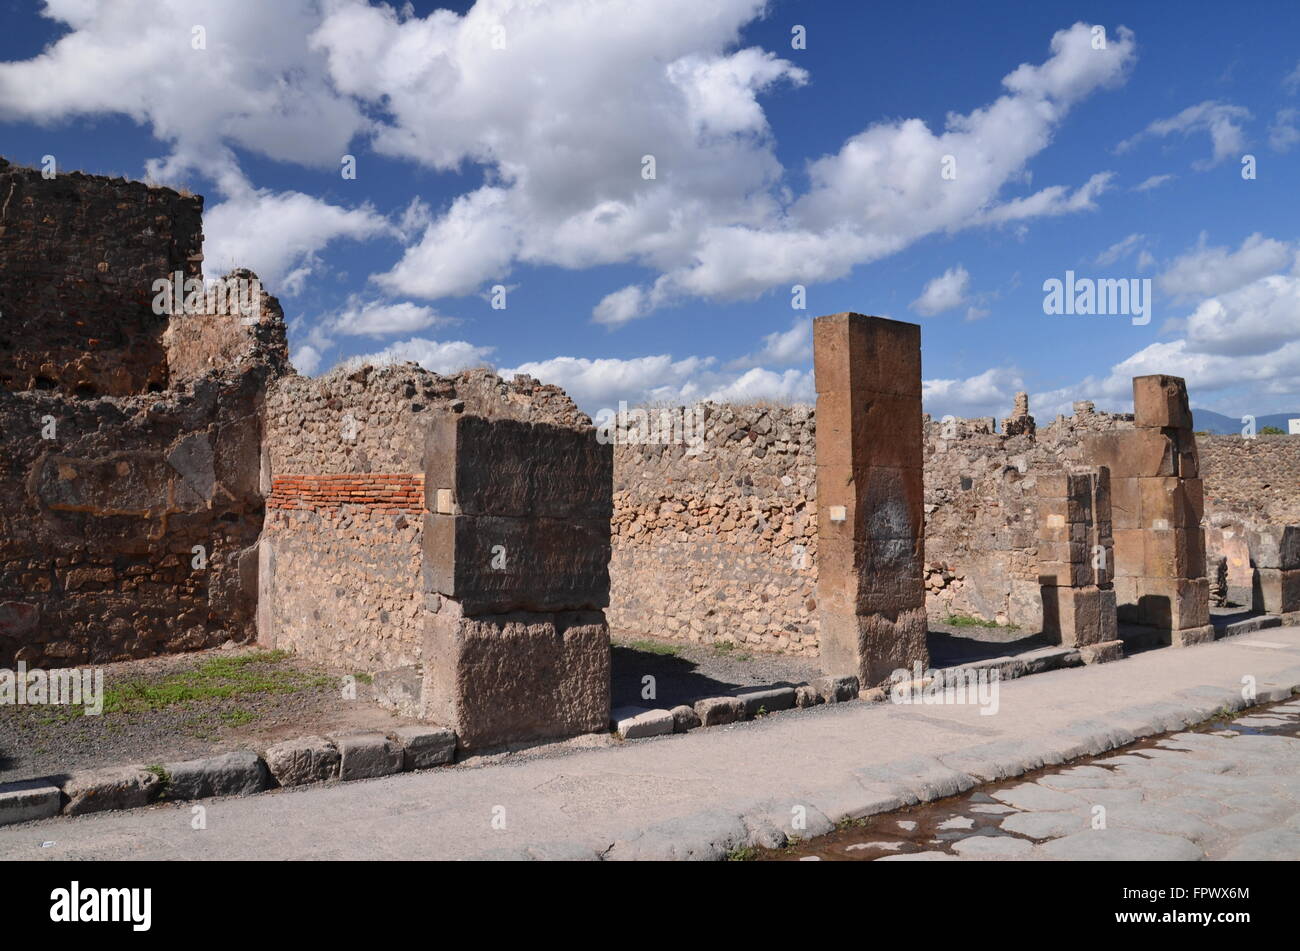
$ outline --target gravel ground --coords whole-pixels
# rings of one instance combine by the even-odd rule
[[[195,758],[238,749],[259,751],[281,740],[316,733],[386,730],[412,721],[397,717],[371,700],[372,690],[366,682],[355,683],[357,700],[343,699],[341,672],[333,672],[291,656],[272,654],[253,647],[238,647],[103,665],[105,697],[119,697],[128,710],[106,710],[100,715],[81,715],[72,708],[50,705],[0,706],[0,782],[60,774],[76,769],[134,763],[145,765]],[[203,696],[145,710],[139,687],[154,690],[194,684],[205,694],[240,685],[251,691],[229,696]],[[237,658],[253,658],[234,665],[234,680],[221,675]]]

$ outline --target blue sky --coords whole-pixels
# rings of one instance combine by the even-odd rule
[[[148,178],[205,194],[209,277],[235,264],[254,268],[283,302],[298,369],[321,373],[347,357],[415,358],[440,373],[483,362],[564,385],[591,412],[622,400],[813,399],[807,319],[848,309],[921,323],[927,411],[1004,416],[1017,389],[1029,389],[1040,420],[1083,398],[1127,410],[1129,377],[1156,371],[1187,376],[1195,405],[1234,415],[1300,411],[1300,278],[1296,221],[1300,140],[1300,6],[1293,3],[1004,3],[699,0],[500,0],[394,8],[352,0],[277,3],[113,0],[0,1],[0,155],[30,165],[54,154],[61,168]],[[1045,315],[1043,282],[1070,271],[1084,278],[1151,280],[1151,318]],[[807,287],[807,310],[791,309],[793,284]],[[343,154],[357,157],[355,181],[339,175]],[[489,305],[492,286],[507,288],[505,309]],[[643,178],[641,158],[655,155],[656,178]],[[806,29],[806,49],[792,48],[795,26]],[[1254,156],[1255,178],[1242,177],[1244,155]]]

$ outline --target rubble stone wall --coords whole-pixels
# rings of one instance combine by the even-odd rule
[[[1206,510],[1239,515],[1246,521],[1278,525],[1300,525],[1300,437],[1288,435],[1259,435],[1249,439],[1236,435],[1199,435],[1197,439],[1202,475],[1206,484]]]
[[[14,166],[0,158],[0,353],[0,390],[54,389],[82,397],[138,394],[167,387],[167,361],[162,339],[167,320],[153,311],[153,283],[181,271],[187,279],[200,276],[202,257],[202,198],[140,183],[72,172],[45,179],[40,170]]]
[[[648,415],[645,439],[631,426],[614,445],[614,506],[612,537],[610,626],[616,637],[651,635],[709,643],[720,641],[740,643],[751,649],[806,654],[817,653],[815,411],[809,406],[718,405],[706,403],[666,418],[659,407]],[[685,420],[702,419],[703,434],[693,429],[687,442]],[[651,442],[657,438],[676,438],[677,442]]]

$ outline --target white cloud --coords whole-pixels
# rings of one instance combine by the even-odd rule
[[[309,376],[315,374],[320,367],[322,355],[318,349],[310,345],[303,345],[294,350],[291,355],[291,364],[301,373]]]
[[[763,337],[763,345],[761,349],[738,359],[729,364],[729,368],[740,369],[765,365],[785,366],[810,362],[812,358],[812,318],[802,317],[796,319],[789,330],[782,332],[774,332]]]
[[[708,387],[699,381],[714,364],[713,358],[688,357],[677,361],[669,353],[629,359],[561,357],[525,363],[502,373],[507,376],[516,373],[528,374],[544,382],[561,386],[584,409],[615,408],[620,400],[633,404],[649,400],[682,402],[703,399]]]
[[[1148,191],[1159,187],[1177,178],[1172,174],[1158,174],[1149,177],[1134,187],[1133,191]]]
[[[961,306],[966,303],[970,275],[960,264],[929,281],[920,296],[909,305],[913,310],[925,316],[933,316]]]
[[[433,373],[448,374],[488,364],[490,356],[495,348],[475,346],[465,341],[448,341],[442,342],[416,337],[408,340],[392,344],[377,352],[353,357],[342,362],[342,366],[353,367],[365,364],[380,365],[413,361]]]
[[[391,224],[367,204],[355,209],[346,209],[299,192],[274,192],[236,185],[230,198],[204,211],[205,251],[205,270],[208,274],[225,273],[235,266],[248,267],[257,273],[271,293],[299,294],[306,280],[320,268],[317,253],[334,241],[342,239],[361,241],[394,233]]]
[[[1268,274],[1201,300],[1190,316],[1174,325],[1183,335],[1177,339],[1150,344],[1118,363],[1103,377],[1089,377],[1068,387],[1035,395],[1034,404],[1049,413],[1068,412],[1071,400],[1093,399],[1102,407],[1123,411],[1131,410],[1131,379],[1136,376],[1159,373],[1184,377],[1194,405],[1233,412],[1223,399],[1245,412],[1261,413],[1293,408],[1300,399],[1300,277],[1293,273]],[[1247,243],[1260,248],[1266,244],[1257,234]],[[1283,264],[1290,267],[1289,255]]]
[[[387,303],[378,301],[363,301],[356,297],[351,297],[346,308],[328,321],[329,330],[339,334],[355,336],[361,335],[379,337],[422,330],[434,325],[452,323],[452,319],[439,315],[432,307],[417,305],[408,301]]]
[[[1185,109],[1175,116],[1154,121],[1143,131],[1120,143],[1115,150],[1120,153],[1127,152],[1144,139],[1152,137],[1163,137],[1177,133],[1187,135],[1197,132],[1207,132],[1211,138],[1212,156],[1211,160],[1197,162],[1194,167],[1204,168],[1219,164],[1226,159],[1241,155],[1246,146],[1242,123],[1252,118],[1250,111],[1243,107],[1212,100],[1208,100]]]
[[[1145,234],[1133,233],[1112,245],[1096,257],[1095,263],[1103,267],[1111,265],[1135,252],[1145,240]]]
[[[320,167],[337,167],[353,136],[370,125],[355,103],[332,89],[322,52],[310,48],[307,39],[320,20],[316,4],[301,2],[267,3],[262,0],[116,0],[110,3],[48,0],[42,14],[70,28],[34,59],[0,65],[0,119],[24,119],[45,123],[69,117],[121,113],[150,128],[156,138],[171,145],[172,153],[154,169],[172,178],[193,169],[219,175],[234,164],[227,145],[235,145],[275,159]],[[193,27],[202,24],[206,49],[192,49]]]
[[[1258,233],[1248,236],[1237,251],[1224,247],[1206,247],[1207,236],[1203,231],[1194,249],[1176,258],[1157,280],[1161,290],[1177,301],[1186,301],[1221,294],[1243,286],[1263,276],[1289,267],[1295,261],[1296,249],[1285,242],[1266,238]]]
[[[1286,108],[1278,111],[1274,121],[1269,130],[1270,147],[1277,152],[1284,153],[1290,151],[1300,140],[1300,110],[1293,108]]]
[[[1300,89],[1300,62],[1298,62],[1295,68],[1283,78],[1283,88],[1289,93],[1294,94]]]
[[[972,377],[960,379],[937,379],[923,380],[922,396],[924,409],[936,420],[945,415],[961,417],[1006,415],[1011,410],[1016,392],[1024,389],[1023,381],[1018,371],[1012,368],[994,368]]]

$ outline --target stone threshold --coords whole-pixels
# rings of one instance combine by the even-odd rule
[[[243,796],[277,788],[379,777],[452,763],[458,738],[450,729],[419,725],[400,727],[387,734],[377,732],[304,737],[275,744],[261,756],[249,751],[231,752],[195,760],[162,764],[101,767],[48,777],[0,784],[0,826],[60,815],[77,816],[98,812],[138,808],[158,802],[188,801],[218,796]]]

